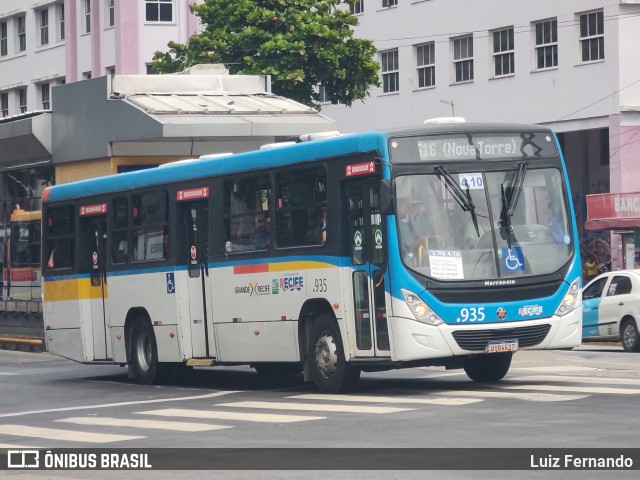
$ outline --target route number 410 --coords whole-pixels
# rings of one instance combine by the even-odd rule
[[[475,308],[474,306],[469,308],[462,308],[460,311],[459,317],[455,319],[457,323],[476,322],[482,322],[485,318],[484,307]]]

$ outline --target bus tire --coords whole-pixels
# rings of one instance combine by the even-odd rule
[[[620,337],[622,344],[624,350],[630,352],[635,352],[640,351],[640,336],[636,322],[633,319],[629,318],[622,322],[620,330]]]
[[[267,376],[274,375],[293,375],[300,374],[303,369],[302,363],[294,362],[266,362],[262,363],[258,363],[251,365],[259,374]]]
[[[320,391],[324,393],[335,393],[348,391],[355,387],[360,375],[360,368],[352,365],[346,361],[340,332],[336,320],[329,315],[324,314],[317,317],[311,329],[309,340],[309,346],[307,359],[314,382]]]
[[[501,380],[507,373],[510,367],[513,352],[501,352],[467,357],[463,361],[463,367],[469,378],[476,382],[495,382]]]
[[[138,383],[146,385],[157,383],[159,379],[159,373],[158,350],[154,332],[150,323],[145,319],[133,323],[132,332],[132,340],[131,365],[134,376]]]

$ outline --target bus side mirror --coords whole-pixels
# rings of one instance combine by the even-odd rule
[[[380,185],[380,213],[383,215],[389,215],[394,213],[394,196],[392,187],[391,180],[387,179],[382,179]]]

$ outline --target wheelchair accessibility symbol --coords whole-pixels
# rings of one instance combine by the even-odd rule
[[[502,251],[502,262],[505,270],[513,272],[519,270],[525,270],[525,266],[524,257],[521,247],[514,247],[510,249],[503,246]]]
[[[166,273],[166,278],[167,294],[171,294],[175,293],[175,283],[174,274],[175,273],[171,272],[170,273]]]

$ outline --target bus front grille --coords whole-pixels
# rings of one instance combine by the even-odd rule
[[[518,339],[518,343],[521,348],[534,346],[542,342],[549,332],[551,325],[545,324],[531,326],[502,329],[492,329],[461,331],[454,331],[452,335],[461,349],[473,351],[484,351],[488,342]]]

